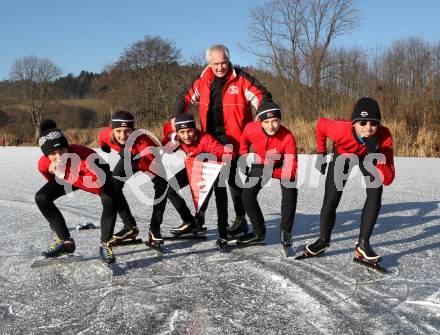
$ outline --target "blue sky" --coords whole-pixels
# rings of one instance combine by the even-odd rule
[[[242,65],[255,65],[257,61],[255,57],[243,51],[238,45],[247,43],[250,10],[255,4],[266,2],[262,0],[226,0],[215,2],[196,0],[179,1],[163,0],[128,0],[124,1],[108,0],[1,0],[0,8],[0,80],[7,79],[14,60],[31,54],[41,57],[47,57],[60,67],[65,75],[70,72],[78,74],[82,69],[97,72],[101,71],[105,65],[116,61],[124,49],[147,35],[157,35],[175,42],[185,59],[189,59],[194,55],[202,53],[205,48],[215,43],[224,43],[230,48],[232,62]],[[362,47],[368,49],[378,46],[385,48],[394,40],[411,36],[420,36],[429,41],[440,41],[440,27],[438,15],[440,11],[440,0],[359,0],[359,8],[362,19],[358,28],[349,35],[340,37],[335,41],[338,45]]]

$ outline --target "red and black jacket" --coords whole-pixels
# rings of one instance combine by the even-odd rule
[[[326,140],[328,138],[334,142],[334,146],[337,154],[356,154],[359,159],[363,159],[367,154],[367,150],[364,144],[358,141],[353,133],[351,121],[346,121],[332,120],[324,118],[320,118],[317,122],[316,129],[316,135],[317,153],[327,153]],[[393,142],[391,134],[388,129],[380,124],[375,135],[378,139],[380,153],[384,154],[386,158],[386,162],[380,162],[376,164],[376,168],[382,175],[383,185],[390,185],[394,179],[395,175],[395,172],[393,156]]]
[[[187,157],[192,157],[194,158],[200,154],[205,153],[209,153],[215,156],[218,161],[222,161],[223,156],[226,155],[230,157],[231,159],[235,159],[235,153],[230,149],[223,145],[212,136],[208,134],[200,132],[199,130],[196,130],[197,134],[192,144],[191,145],[187,145],[183,143],[180,143],[180,148],[186,153]]]
[[[256,110],[263,99],[272,99],[271,95],[256,79],[240,69],[231,67],[226,77],[226,82],[223,88],[222,95],[222,102],[225,132],[226,132],[227,143],[232,144],[234,149],[238,153],[241,134],[246,124],[253,120],[251,104]],[[207,117],[210,107],[210,97],[211,87],[214,80],[215,76],[210,66],[207,66],[200,76],[192,82],[191,86],[185,89],[182,95],[178,98],[176,110],[176,116],[188,110],[191,104],[198,104],[202,131],[206,133],[207,127]]]
[[[270,136],[265,133],[260,122],[256,121],[248,124],[245,128],[240,141],[240,155],[242,155],[250,152],[250,147],[252,146],[255,152],[261,159],[263,164],[267,165],[272,164],[274,165],[272,177],[278,179],[291,179],[295,178],[298,164],[296,141],[291,131],[281,125],[278,131],[274,135]],[[285,155],[289,155],[289,169],[283,172],[283,168]],[[280,159],[275,159],[274,155],[281,155]]]
[[[95,161],[98,157],[98,155],[94,150],[82,145],[72,144],[68,146],[68,153],[76,154],[79,158],[79,160],[73,159],[68,159],[67,161],[64,179],[67,182],[78,188],[90,193],[101,194],[105,180],[101,179],[106,175],[104,171],[98,173],[96,169],[100,169],[98,165],[97,167]],[[50,161],[48,157],[43,156],[39,159],[38,168],[41,174],[49,181],[54,179],[55,175],[49,172]]]
[[[137,137],[131,149],[131,156],[133,159],[136,155],[141,154],[141,157],[135,161],[135,165],[134,166],[137,170],[145,172],[150,171],[150,164],[155,158],[154,153],[149,149],[152,147],[156,147],[156,144],[151,140],[149,136],[145,134],[143,134]],[[101,147],[105,147],[106,146],[111,148],[118,152],[118,153],[124,150],[124,146],[122,146],[117,143],[113,143],[111,140],[112,128],[108,127],[102,130],[99,134],[99,138],[98,142]]]

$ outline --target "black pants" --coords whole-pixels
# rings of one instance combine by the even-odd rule
[[[260,177],[256,185],[252,187],[242,189],[242,196],[244,207],[253,227],[254,233],[260,236],[265,236],[266,230],[264,217],[258,202],[258,194],[263,187],[268,181]],[[281,223],[280,230],[283,231],[292,232],[296,210],[297,198],[298,192],[296,187],[286,187],[280,182],[282,199],[281,202]],[[246,181],[249,182],[249,176]]]
[[[136,226],[136,221],[132,214],[127,201],[123,192],[123,188],[125,184],[125,182],[113,177],[126,177],[124,166],[124,160],[120,159],[113,170],[112,174],[117,196],[117,212],[121,219],[124,225],[124,228],[128,228]]]
[[[242,189],[240,185],[237,185],[235,178],[237,173],[238,173],[237,168],[237,160],[233,160],[231,163],[231,166],[229,174],[228,182],[235,213],[236,213],[236,216],[243,216],[243,218],[246,214],[245,208],[242,199]],[[227,196],[226,198],[226,209],[227,207]]]
[[[152,180],[155,194],[155,202],[153,206],[153,211],[151,219],[150,228],[157,231],[162,223],[168,197],[177,211],[183,221],[189,222],[193,220],[191,212],[187,206],[185,200],[181,198],[173,188],[169,186],[167,181],[159,176],[155,176]],[[118,212],[126,228],[137,225],[132,215],[127,202],[122,190],[126,182],[113,178],[118,196]],[[124,161],[122,158],[116,165],[113,171],[113,177],[126,177],[124,166]],[[133,174],[139,171],[132,167]]]
[[[227,191],[226,187],[219,187],[219,181],[218,177],[206,198],[205,201],[199,210],[199,212],[205,212],[207,208],[208,204],[213,192],[214,192],[215,196],[217,212],[218,221],[217,222],[218,230],[218,234],[219,238],[227,239],[228,219]],[[184,169],[177,173],[175,177],[181,189],[185,187],[189,184],[189,182],[187,174],[186,169]]]
[[[348,159],[345,162],[343,171],[335,171],[337,155],[334,155],[333,159],[329,164],[325,185],[325,191],[323,203],[320,215],[320,237],[325,243],[330,243],[331,235],[332,230],[335,224],[336,216],[336,210],[339,204],[343,190],[338,190],[337,185],[345,186],[350,171]],[[366,188],[367,197],[362,210],[359,240],[362,243],[368,242],[371,236],[378,217],[381,205],[381,198],[383,190],[383,186],[375,188]],[[361,172],[365,178],[372,178],[372,176],[364,167],[361,160],[359,166]]]
[[[54,203],[55,200],[62,196],[67,195],[63,184],[59,184],[55,179],[50,181],[49,181],[36,193],[35,198],[36,203],[43,215],[48,221],[51,228],[59,238],[64,240],[70,238],[70,234],[63,216]],[[101,194],[99,195],[103,206],[103,209],[101,217],[101,241],[106,242],[110,240],[113,234],[117,214],[116,207],[116,197],[113,184],[110,175],[108,167],[108,172],[106,181]],[[74,187],[71,189],[75,191],[79,189]]]

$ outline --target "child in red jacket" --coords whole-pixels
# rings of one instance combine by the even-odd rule
[[[175,120],[176,138],[182,151],[189,157],[195,158],[201,154],[210,154],[218,161],[230,161],[235,158],[232,149],[223,145],[212,136],[202,132],[196,128],[194,117],[189,114],[180,114]],[[218,177],[200,210],[202,213],[206,210],[212,191],[215,193],[218,221],[218,238],[215,245],[221,250],[227,245],[228,224],[227,191],[225,186],[219,186],[219,179]],[[171,233],[178,235],[193,232],[198,232],[199,228],[197,224],[185,223],[172,229]],[[176,177],[180,187],[182,188],[188,185],[189,181],[186,172],[184,173],[178,173]]]
[[[128,141],[131,134],[135,131],[134,124],[134,117],[131,113],[124,111],[117,111],[112,118],[111,126],[102,130],[99,135],[99,144],[104,152],[110,152],[111,148],[120,154],[121,158],[113,170],[112,174],[118,197],[118,212],[124,224],[124,228],[118,232],[114,234],[111,242],[116,245],[127,239],[135,239],[139,233],[135,219],[132,215],[128,204],[122,190],[125,184],[127,173],[132,174],[139,172],[143,172],[148,173],[152,176],[152,180],[155,192],[155,204],[154,202],[149,232],[149,243],[156,245],[163,243],[160,227],[162,223],[167,200],[168,197],[184,222],[193,222],[194,218],[191,213],[185,202],[172,188],[168,186],[167,180],[159,176],[155,168],[160,166],[152,164],[156,157],[152,150],[160,144],[154,142],[147,134],[141,134],[135,138],[134,143],[130,144],[130,148],[126,147]],[[131,159],[128,165],[124,159],[124,152],[129,153],[131,157],[125,157],[126,160]],[[131,171],[126,171],[126,166],[130,167]]]
[[[327,137],[334,142],[333,157],[329,165],[325,185],[325,193],[320,216],[320,238],[305,246],[304,256],[316,256],[324,252],[330,244],[331,233],[336,219],[336,210],[342,195],[343,190],[353,164],[358,166],[365,179],[367,186],[366,190],[367,196],[362,212],[359,238],[355,248],[355,257],[373,264],[380,261],[380,256],[375,253],[370,244],[370,238],[380,211],[383,185],[390,185],[394,179],[395,173],[393,158],[393,141],[389,129],[380,124],[381,116],[379,106],[375,100],[370,98],[361,98],[356,104],[352,114],[351,121],[335,121],[323,118],[318,120],[316,130],[316,137],[318,157],[316,168],[324,175],[327,166],[326,157],[327,152],[326,143]]]
[[[253,226],[253,233],[240,237],[237,242],[241,244],[252,244],[264,242],[266,232],[265,221],[257,199],[258,194],[267,182],[272,178],[279,179],[281,188],[281,218],[280,237],[282,246],[287,249],[292,245],[291,240],[292,229],[296,210],[297,196],[297,189],[294,185],[297,167],[297,151],[295,138],[291,132],[281,124],[281,109],[274,103],[270,101],[261,104],[257,111],[258,121],[252,122],[246,125],[240,141],[240,155],[244,155],[254,151],[260,163],[253,163],[247,175],[247,184],[253,176],[258,181],[251,187],[245,187],[242,191],[242,197],[246,212]]]
[[[73,192],[79,189],[99,195],[103,206],[103,210],[101,218],[101,241],[99,249],[102,260],[107,263],[114,263],[115,259],[110,243],[116,219],[116,198],[109,167],[101,157],[93,150],[81,145],[69,144],[62,131],[58,128],[53,120],[47,119],[40,122],[40,133],[39,144],[44,155],[39,159],[38,168],[48,182],[36,193],[35,200],[37,205],[56,235],[56,239],[50,246],[48,250],[41,253],[46,257],[57,257],[63,254],[73,253],[75,249],[75,244],[70,234],[63,216],[54,203],[55,200],[69,192],[68,185]]]

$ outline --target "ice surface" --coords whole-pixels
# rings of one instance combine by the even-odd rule
[[[280,192],[276,181],[260,193],[260,204],[267,220],[267,245],[232,250],[221,254],[215,249],[216,229],[215,201],[211,201],[207,214],[208,241],[166,241],[165,252],[162,256],[142,245],[125,246],[114,250],[123,273],[111,279],[96,257],[100,230],[79,231],[74,229],[80,223],[92,222],[98,225],[101,209],[99,198],[80,190],[57,201],[77,244],[77,253],[85,258],[82,262],[36,268],[29,267],[53,238],[49,228],[34,202],[34,194],[45,182],[36,169],[40,149],[24,148],[0,148],[0,334],[94,334],[101,332],[127,334],[433,334],[440,333],[440,263],[436,255],[439,250],[440,222],[440,159],[396,158],[396,181],[384,190],[382,210],[371,241],[377,252],[383,255],[383,265],[390,269],[390,275],[380,274],[352,263],[354,245],[358,237],[360,213],[366,192],[360,188],[359,175],[349,181],[340,204],[332,244],[325,257],[300,261],[282,258],[279,250]],[[319,231],[319,214],[323,193],[322,178],[310,169],[312,162],[311,156],[300,156],[301,183],[294,230],[294,249],[298,254],[306,242],[316,238]],[[141,231],[141,237],[146,238],[152,207],[140,202],[128,184],[125,192]],[[162,229],[163,234],[167,236],[171,227],[180,224],[176,211],[168,204]],[[145,182],[142,188],[144,195],[152,195],[152,187],[147,178],[137,176],[136,180]],[[234,210],[229,202],[230,218]],[[116,229],[122,227],[119,220]],[[118,158],[110,156],[112,162]]]

